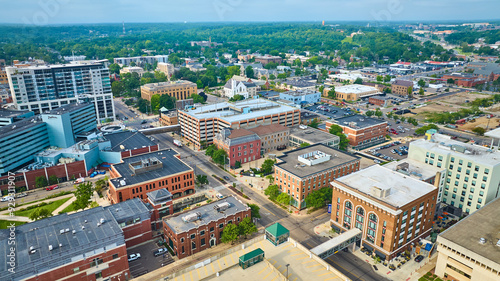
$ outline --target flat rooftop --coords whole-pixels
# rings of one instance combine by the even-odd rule
[[[446,230],[438,236],[438,242],[442,243],[441,239],[445,239],[481,256],[497,264],[500,264],[500,247],[496,245],[500,238],[500,220],[498,219],[500,216],[500,199],[497,198],[465,218]],[[486,243],[482,244],[479,243],[480,238],[486,238]]]
[[[500,139],[500,128],[496,128],[498,129],[495,129],[485,133],[484,135],[487,136],[497,139]]]
[[[388,123],[384,120],[373,118],[368,117],[360,115],[351,115],[349,116],[343,117],[333,120],[333,122],[339,125],[344,126],[355,129],[362,129],[386,123],[387,124]]]
[[[48,114],[49,115],[60,115],[74,111],[87,107],[91,105],[92,105],[93,108],[93,104],[89,103],[69,103],[71,104],[64,105],[62,106],[48,111],[42,112],[42,115]]]
[[[374,165],[367,168],[351,174],[338,178],[331,184],[342,189],[347,189],[337,183],[338,182],[344,184],[358,192],[355,196],[361,195],[370,198],[374,198],[397,208],[404,206],[425,195],[436,190],[436,187],[420,180],[413,178],[379,165]],[[384,193],[381,197],[374,191],[379,191]],[[350,189],[349,193],[353,193]]]
[[[175,150],[167,149],[139,155],[122,159],[122,163],[112,165],[121,176],[120,177],[110,180],[117,189],[128,186],[176,174],[192,170],[193,169],[174,156],[179,154]],[[160,168],[141,173],[138,173],[132,176],[135,173],[130,169],[129,164],[139,162],[143,160],[147,160],[155,158],[161,162],[161,166]],[[124,180],[125,184],[122,184]]]
[[[368,92],[379,91],[377,88],[369,86],[357,84],[352,84],[354,85],[351,85],[336,87],[335,90],[337,92],[348,94],[360,94]]]
[[[297,97],[309,95],[316,94],[320,94],[319,92],[312,90],[297,90],[295,91],[290,91],[281,93],[281,94],[294,96]]]
[[[260,98],[252,98],[234,103],[225,102],[197,107],[192,109],[184,110],[182,111],[197,119],[218,118],[230,123],[271,115],[276,115],[281,113],[290,112],[298,110],[297,108],[274,102]]]
[[[12,110],[1,108],[0,111],[0,118],[12,118],[29,113],[29,111],[13,110]]]
[[[310,144],[314,144],[327,141],[327,140],[331,140],[335,139],[339,140],[340,138],[338,136],[310,127],[305,128],[307,129],[301,129],[297,126],[290,129],[290,137],[295,137],[305,141],[309,143]]]
[[[81,260],[102,252],[124,245],[125,241],[122,230],[111,213],[102,207],[94,208],[71,214],[63,214],[29,223],[16,227],[16,266],[14,275],[6,270],[10,268],[7,262],[7,255],[11,246],[8,245],[9,229],[0,229],[0,280],[23,280],[39,273],[51,270],[71,263],[76,260]],[[104,224],[97,226],[100,219],[104,219]],[[69,231],[62,234],[59,231],[63,229]],[[28,253],[33,246],[34,253]],[[49,250],[49,245],[53,246],[52,250]],[[71,232],[75,230],[75,235]]]
[[[245,210],[249,208],[247,204],[243,203],[239,200],[232,196],[229,196],[224,199],[220,200],[214,202],[194,209],[188,212],[181,214],[177,216],[166,219],[163,221],[176,233],[183,233],[196,228],[200,226],[206,225],[211,222],[215,222],[228,216],[231,216],[235,214]],[[190,222],[186,222],[182,219],[191,215],[196,215],[198,212],[201,216],[200,219]],[[217,211],[214,207],[225,202],[229,203],[230,207],[225,210],[221,212]]]
[[[312,87],[316,85],[316,83],[307,80],[299,79],[297,80],[287,80],[287,81],[283,83],[285,83],[290,86],[297,87]]]
[[[119,203],[104,207],[105,210],[109,210],[112,215],[118,223],[118,224],[135,219],[139,217],[143,220],[151,219],[151,216],[149,210],[144,202],[139,198],[132,198],[134,199],[127,200]]]
[[[493,166],[500,165],[500,152],[478,145],[468,143],[464,143],[456,140],[452,140],[450,136],[439,134],[434,134],[431,140],[420,139],[410,143],[410,146],[417,146],[429,151],[433,151],[444,155],[451,154],[459,156],[462,158],[487,165]],[[465,152],[458,152],[463,151]]]
[[[11,124],[0,127],[0,138],[6,137],[29,129],[40,125],[45,123],[40,120],[39,116],[29,118],[25,119],[15,122]]]
[[[299,148],[288,152],[285,152],[283,156],[277,158],[282,161],[274,165],[286,171],[301,178],[334,168],[334,167],[346,164],[360,159],[360,157],[351,154],[322,144],[315,144],[303,148]],[[311,166],[305,165],[298,161],[298,157],[306,154],[316,152],[314,151],[319,151],[331,156],[330,160],[317,164]]]
[[[165,82],[153,83],[146,84],[140,87],[151,91],[156,90],[160,88],[170,87],[183,86],[196,86],[196,84],[192,82],[184,80],[178,80],[174,81],[169,81]]]
[[[110,141],[111,145],[111,150],[116,152],[121,151],[136,149],[144,147],[155,146],[156,144],[143,134],[139,132],[125,131],[126,132],[121,132],[103,135],[104,138]]]
[[[436,173],[445,171],[445,168],[440,168],[411,159],[407,158],[404,159],[390,162],[384,165],[383,166],[394,171],[399,171],[399,172],[414,178],[421,180],[425,180],[436,176]],[[406,163],[409,166],[406,169]]]

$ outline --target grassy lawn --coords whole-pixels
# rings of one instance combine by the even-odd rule
[[[66,198],[62,199],[51,202],[48,204],[44,206],[41,207],[47,209],[48,209],[51,214],[54,210],[55,210],[60,206],[70,199],[71,198]],[[37,208],[33,208],[33,209],[26,210],[22,210],[16,211],[13,213],[17,216],[22,216],[29,217],[29,215]]]
[[[425,275],[420,278],[419,277],[419,281],[444,281],[435,275],[429,272],[427,273]]]
[[[348,37],[344,38],[341,42],[344,43],[344,42],[348,43],[352,43],[353,40],[352,37]]]
[[[25,222],[14,221],[0,220],[0,229],[7,229],[10,224],[13,223],[17,226],[17,225],[21,225],[27,223]]]
[[[78,211],[74,209],[74,203],[71,203],[71,204],[61,211],[58,213],[61,214],[66,213],[74,211]],[[93,208],[99,206],[96,202],[91,202],[91,206],[90,204],[89,208]]]

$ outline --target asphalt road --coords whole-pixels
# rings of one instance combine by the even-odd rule
[[[292,238],[300,242],[306,247],[310,249],[328,240],[327,238],[317,236],[314,232],[314,227],[329,220],[329,215],[325,210],[314,216],[303,217],[290,215],[288,211],[276,205],[261,195],[263,191],[250,188],[240,182],[230,174],[214,165],[203,152],[196,152],[185,146],[177,147],[173,145],[173,139],[170,133],[163,133],[154,135],[160,145],[160,148],[172,148],[181,154],[181,159],[195,168],[195,174],[199,174],[216,175],[221,178],[225,176],[230,177],[229,184],[236,183],[238,191],[242,186],[245,194],[251,198],[251,202],[260,206],[260,211],[261,217],[258,221],[258,226],[266,227],[279,222],[290,231]],[[326,260],[326,261],[353,280],[375,281],[382,280],[388,280],[375,273],[369,264],[359,259],[351,253],[343,253],[341,257],[336,257]],[[223,195],[233,195],[234,193],[209,175],[209,185]]]

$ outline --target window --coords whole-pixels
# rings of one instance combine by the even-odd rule
[[[73,269],[74,273],[78,273],[80,271],[79,267],[77,267]]]
[[[192,249],[195,250],[196,248],[196,242],[194,241],[192,241]]]
[[[94,274],[96,275],[95,276],[96,280],[100,278],[102,278],[102,272],[98,272]]]
[[[184,243],[184,238],[180,238],[180,242],[183,243]]]
[[[118,257],[118,254],[113,254],[112,258],[115,259],[119,258]]]
[[[454,163],[455,159],[454,157],[451,157],[450,161],[453,163]]]
[[[463,164],[463,160],[459,160],[459,165],[462,165]]]
[[[201,238],[201,246],[205,246],[206,242],[205,244],[205,238]]]
[[[195,234],[191,234],[190,237],[191,239],[195,239],[196,234],[195,236]]]
[[[220,225],[219,223],[219,227],[221,230],[224,226],[222,222]]]
[[[202,236],[206,233],[205,232],[203,229],[202,231],[200,231],[199,235]]]
[[[443,160],[443,156],[439,155],[441,156],[438,156],[438,161],[442,161]]]
[[[214,231],[214,227],[211,227],[210,230],[210,232],[213,232]]]
[[[489,174],[489,169],[485,169],[484,173],[487,175]]]

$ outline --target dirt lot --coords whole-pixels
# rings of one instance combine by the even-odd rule
[[[462,92],[464,93],[461,93],[439,99],[439,102],[455,105],[464,106],[466,106],[466,102],[467,100],[470,102],[477,99],[482,98],[488,98],[492,96],[486,94],[472,93],[468,93]]]
[[[458,110],[458,108],[454,108],[449,106],[450,105],[444,105],[440,102],[434,102],[430,103],[426,106],[410,110],[416,114],[404,114],[403,116],[407,117],[411,117],[421,121],[425,119],[426,118],[426,114],[424,113],[439,112],[450,111],[454,111]]]
[[[496,128],[499,124],[499,119],[497,118],[493,118],[489,119],[485,117],[481,117],[476,119],[475,118],[475,122],[467,122],[466,124],[462,125],[458,125],[458,129],[472,131],[473,128],[478,127],[486,128],[488,126],[489,129]]]

